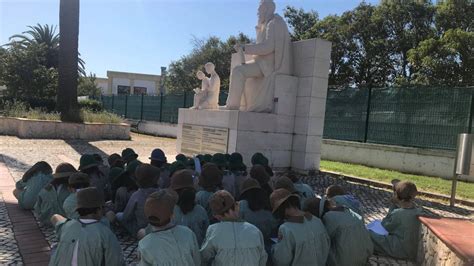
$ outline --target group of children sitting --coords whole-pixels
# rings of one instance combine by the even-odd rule
[[[357,199],[335,184],[327,188],[324,196],[317,196],[309,185],[303,183],[295,173],[275,177],[266,157],[260,153],[254,154],[249,172],[240,153],[230,154],[200,155],[193,158],[178,154],[174,163],[168,164],[165,154],[159,148],[152,152],[149,164],[140,162],[136,153],[127,147],[121,154],[111,154],[108,159],[109,166],[105,166],[100,156],[87,154],[81,157],[78,172],[72,165],[65,163],[59,165],[54,173],[47,162],[38,162],[17,182],[14,194],[22,209],[33,209],[42,224],[54,226],[59,241],[51,256],[50,265],[124,265],[121,247],[115,235],[110,228],[111,224],[119,224],[139,239],[138,250],[140,265],[359,265],[365,265],[373,252],[401,259],[415,259],[417,250],[420,210],[413,202],[418,191],[412,182],[397,182],[394,186],[394,196],[389,213],[382,223],[389,234],[381,235],[367,229],[364,224],[364,214]]]

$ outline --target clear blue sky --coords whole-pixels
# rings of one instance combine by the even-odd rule
[[[204,38],[211,36],[217,36],[223,38],[242,32],[253,37],[257,8],[259,0],[105,0],[81,0],[79,50],[86,63],[86,71],[95,73],[101,77],[105,77],[108,70],[155,74],[160,74],[160,66],[167,66],[170,62],[178,59],[189,52],[192,47],[191,41],[193,37]],[[0,45],[5,44],[10,36],[25,31],[27,25],[33,25],[37,23],[58,25],[59,15],[59,0],[0,0]],[[362,0],[288,0],[282,1],[276,0],[279,14],[285,6],[290,5],[307,10],[313,9],[318,12],[321,18],[329,14],[340,14],[357,6]],[[369,3],[376,4],[379,0],[368,0]]]

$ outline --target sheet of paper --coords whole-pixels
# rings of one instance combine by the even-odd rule
[[[370,230],[377,234],[382,235],[388,235],[388,231],[382,225],[380,220],[376,220],[370,223],[366,226],[368,230]]]

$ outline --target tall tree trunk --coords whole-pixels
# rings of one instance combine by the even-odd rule
[[[78,108],[77,97],[78,75],[78,47],[79,25],[79,18],[80,0],[60,0],[60,36],[59,67],[58,71],[59,75],[59,83],[57,101],[57,107],[61,114],[61,120],[68,122],[80,122],[80,117]]]

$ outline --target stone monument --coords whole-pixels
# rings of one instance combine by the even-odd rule
[[[202,110],[207,109],[218,109],[218,104],[220,89],[220,78],[215,70],[215,65],[209,62],[205,66],[206,73],[210,75],[210,78],[205,75],[201,70],[196,73],[197,78],[202,81],[201,84],[201,88],[194,89],[195,94],[194,97],[194,105],[189,109],[198,109]]]
[[[323,131],[331,48],[331,42],[320,39],[291,42],[287,26],[283,19],[275,13],[275,4],[270,0],[262,0],[259,5],[258,14],[257,36],[255,44],[236,45],[236,52],[232,57],[229,95],[226,106],[216,110],[199,110],[179,109],[177,152],[189,155],[204,153],[227,153],[238,152],[242,154],[246,164],[250,165],[251,156],[257,152],[261,152],[269,158],[271,166],[275,168],[291,168],[300,171],[319,169],[321,144]]]

